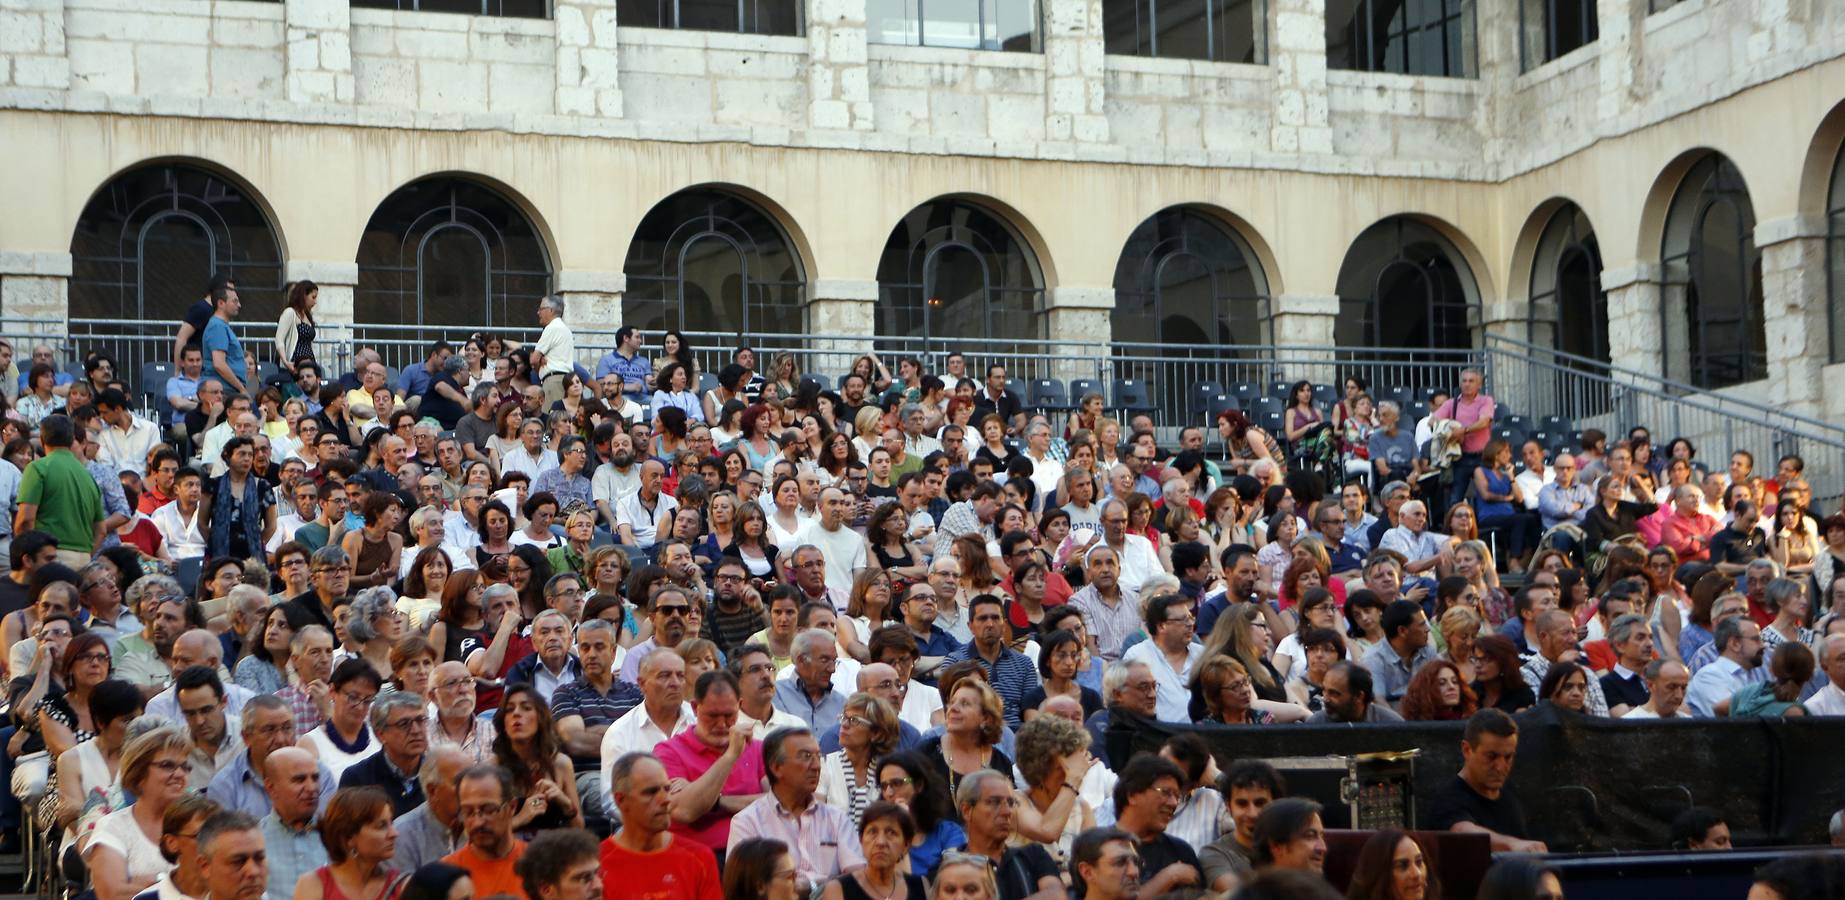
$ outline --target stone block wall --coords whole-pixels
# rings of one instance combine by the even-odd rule
[[[68,59],[70,89],[146,98],[209,97],[244,99],[281,99],[285,93],[284,8],[281,4],[240,0],[65,0],[63,6],[63,39]]]
[[[357,99],[360,104],[407,107],[429,112],[552,113],[556,83],[556,28],[550,21],[438,13],[353,9],[351,13],[352,66]]]
[[[1477,178],[1482,176],[1483,138],[1475,116],[1482,89],[1476,80],[1330,71],[1325,78],[1333,151],[1349,157],[1354,168],[1374,167],[1377,172],[1404,171],[1398,167],[1405,164],[1414,169],[1419,162],[1470,164]]]
[[[0,0],[0,86],[58,89],[68,88],[70,76],[63,0]]]
[[[627,118],[720,125],[748,125],[784,128],[802,127],[807,120],[807,39],[799,37],[777,37],[706,32],[621,28],[620,76]]]
[[[1014,152],[1046,139],[1045,59],[1037,54],[974,51],[870,44],[870,95],[880,131],[895,136],[934,139],[910,142],[914,148],[934,147],[946,152],[994,153],[1002,146]]]
[[[1270,99],[1276,79],[1267,67],[1226,63],[1140,58],[1108,57],[1106,75],[1107,111],[1110,133],[1123,144],[1142,144],[1157,136],[1170,159],[1197,159],[1209,153],[1250,153],[1269,150],[1273,105]]]

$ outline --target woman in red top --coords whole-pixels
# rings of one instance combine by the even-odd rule
[[[382,788],[367,786],[339,790],[333,796],[319,823],[322,841],[327,850],[329,863],[301,876],[294,888],[294,900],[397,900],[407,878],[387,865],[394,855],[397,834],[393,822],[391,801]]]

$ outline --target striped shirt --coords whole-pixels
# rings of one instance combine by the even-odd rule
[[[1142,624],[1136,594],[1131,590],[1121,587],[1118,601],[1113,607],[1106,603],[1092,584],[1074,593],[1068,603],[1083,613],[1085,629],[1094,640],[1104,660],[1114,662],[1120,658],[1126,640],[1141,630]]]
[[[772,792],[763,795],[731,819],[727,848],[733,850],[743,841],[753,838],[768,838],[781,841],[789,849],[797,871],[814,884],[819,884],[844,872],[865,865],[865,858],[848,813],[809,796],[805,810],[790,812]]]
[[[1025,655],[1002,644],[998,659],[990,661],[981,655],[975,644],[971,642],[943,657],[945,665],[965,660],[977,661],[987,672],[989,684],[1003,701],[1006,724],[1015,729],[1022,725],[1022,702],[1026,693],[1040,684],[1040,677],[1036,667]]]

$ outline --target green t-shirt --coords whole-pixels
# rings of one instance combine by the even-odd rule
[[[330,538],[329,528],[316,520],[300,526],[295,532],[294,540],[312,553],[326,546]]]
[[[105,519],[100,488],[83,463],[67,448],[57,448],[44,457],[29,464],[21,478],[18,499],[19,504],[33,504],[38,507],[35,528],[49,534],[56,539],[61,550],[91,553],[95,551],[95,525]]]

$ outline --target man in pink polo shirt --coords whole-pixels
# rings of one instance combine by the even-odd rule
[[[696,720],[694,727],[656,745],[655,753],[672,783],[671,831],[723,855],[728,841],[732,817],[763,794],[764,767],[761,742],[752,740],[750,728],[736,728],[740,708],[738,682],[728,671],[719,669],[702,674],[695,684],[692,704]]]
[[[1463,429],[1461,448],[1463,453],[1452,468],[1453,478],[1449,505],[1461,502],[1481,461],[1482,452],[1490,439],[1495,405],[1491,396],[1483,393],[1483,375],[1477,368],[1462,369],[1460,380],[1460,395],[1452,398],[1437,408],[1433,414],[1434,420],[1455,420]]]

